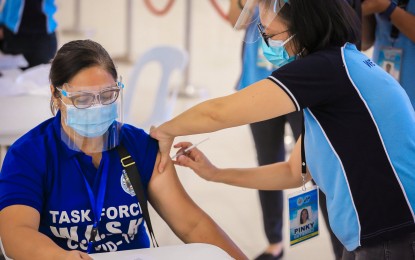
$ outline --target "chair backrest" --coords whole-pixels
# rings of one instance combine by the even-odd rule
[[[172,73],[175,71],[182,73],[188,64],[188,56],[187,52],[176,47],[170,46],[158,46],[149,50],[142,55],[133,66],[130,76],[125,89],[124,90],[124,121],[128,123],[134,121],[132,117],[133,97],[142,93],[137,89],[141,88],[137,84],[140,74],[144,67],[150,63],[155,62],[161,66],[161,76],[152,109],[149,115],[145,121],[135,125],[146,130],[152,125],[161,123],[168,120],[172,115],[175,103],[180,86],[178,85],[169,87],[169,84]]]

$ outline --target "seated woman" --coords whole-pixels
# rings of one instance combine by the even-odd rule
[[[122,124],[122,83],[117,82],[117,73],[113,61],[101,45],[89,40],[67,42],[58,52],[52,63],[50,77],[52,98],[51,108],[56,116],[44,122],[27,133],[11,146],[6,156],[0,175],[0,236],[8,256],[14,259],[91,259],[87,253],[125,250],[150,247],[150,241],[145,228],[142,207],[137,199],[121,163],[117,147],[123,145],[136,163],[148,200],[177,236],[186,243],[195,242],[208,243],[218,246],[237,259],[246,258],[240,250],[212,219],[195,204],[187,194],[180,183],[172,163],[168,162],[167,173],[160,174],[155,167],[159,160],[158,143],[143,131],[127,124]]]

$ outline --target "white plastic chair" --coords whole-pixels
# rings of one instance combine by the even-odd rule
[[[124,91],[124,121],[127,123],[131,123],[147,131],[151,125],[156,125],[166,121],[171,118],[179,89],[180,88],[179,84],[170,86],[169,82],[173,72],[178,72],[182,74],[188,63],[188,56],[187,52],[178,48],[171,46],[157,46],[144,53],[137,61],[134,65],[128,81]],[[159,80],[159,84],[152,107],[150,114],[144,121],[137,123],[132,110],[133,108],[133,97],[138,96],[138,100],[143,100],[144,96],[141,98],[143,86],[137,85],[140,74],[145,66],[154,62],[158,63],[161,67],[161,76]]]

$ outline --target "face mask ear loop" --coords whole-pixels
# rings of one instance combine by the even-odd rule
[[[291,40],[295,35],[296,34],[293,35],[283,42],[282,45],[283,46]]]

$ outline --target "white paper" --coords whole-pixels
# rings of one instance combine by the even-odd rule
[[[23,68],[28,66],[28,62],[27,61],[22,54],[17,55],[13,55],[0,53],[0,70],[13,69],[19,68]]]

